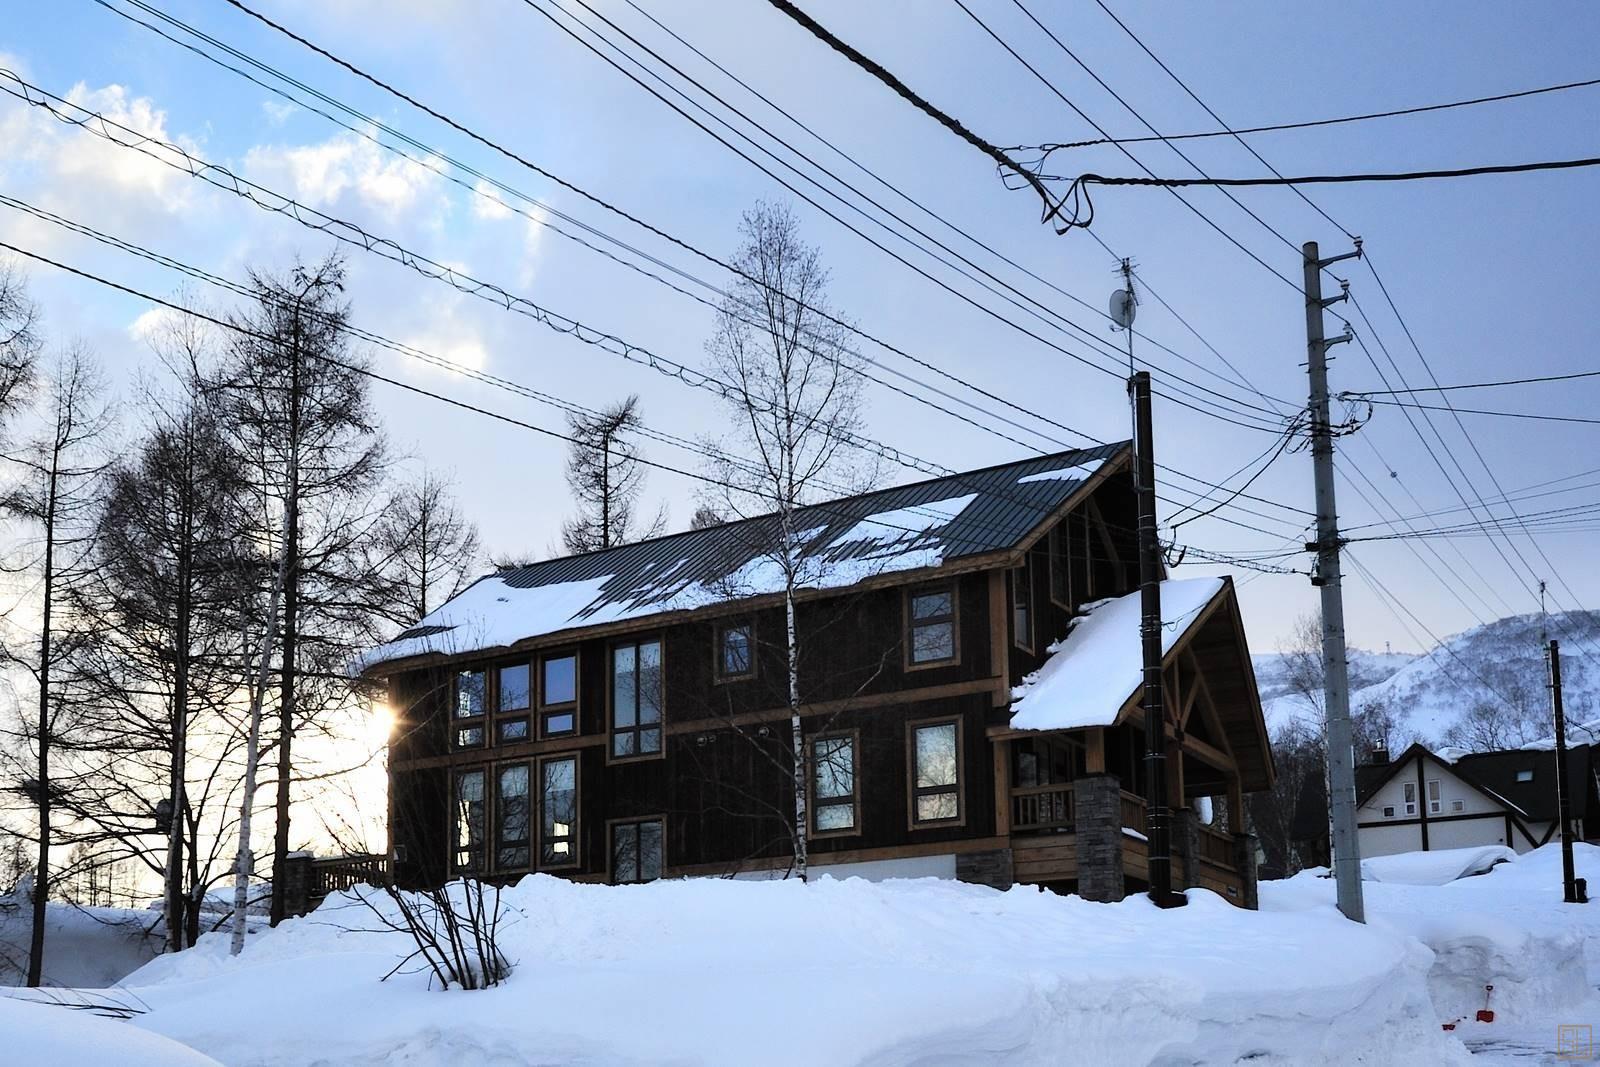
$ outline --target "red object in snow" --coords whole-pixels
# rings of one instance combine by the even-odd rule
[[[1495,1017],[1495,1013],[1487,1007],[1493,990],[1493,985],[1486,985],[1485,1007],[1477,1011],[1476,1016],[1477,1021],[1484,1023],[1492,1023]]]

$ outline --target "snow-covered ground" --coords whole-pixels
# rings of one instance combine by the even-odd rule
[[[113,908],[90,908],[52,902],[47,905],[45,950],[42,971],[46,985],[66,987],[104,987],[119,981],[160,953],[162,936],[159,912]],[[17,892],[0,897],[0,987],[21,985],[25,979],[32,926],[31,899],[26,885]]]
[[[380,980],[410,948],[352,894],[331,898],[317,913],[254,936],[242,957],[229,958],[225,936],[208,936],[196,949],[151,961],[108,996],[146,1009],[129,1021],[94,1019],[57,1007],[0,1005],[0,1032],[27,1035],[34,1062],[86,1062],[78,1048],[103,1048],[103,1063],[185,1062],[159,1053],[164,1039],[225,1064],[922,1064],[1467,1063],[1469,1047],[1496,1056],[1553,1048],[1556,1023],[1600,1020],[1586,958],[1600,961],[1600,909],[1560,903],[1560,850],[1549,846],[1476,876],[1429,885],[1495,857],[1386,859],[1388,880],[1365,882],[1369,924],[1353,925],[1336,912],[1331,881],[1312,872],[1262,887],[1263,911],[1243,912],[1208,892],[1193,891],[1187,908],[1161,912],[1141,897],[1104,905],[1019,887],[1005,893],[946,881],[767,883],[707,880],[605,888],[534,875],[506,892],[501,944],[516,968],[506,984],[490,991],[441,993],[416,971]],[[1600,886],[1600,848],[1579,847],[1579,872]],[[1495,1024],[1472,1022],[1489,986]],[[379,893],[369,900],[386,912],[393,904]],[[1465,1018],[1452,1033],[1440,1023]]]

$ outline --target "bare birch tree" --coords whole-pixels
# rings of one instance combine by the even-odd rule
[[[796,597],[804,587],[818,583],[803,554],[808,532],[797,528],[797,511],[822,495],[837,495],[841,483],[857,489],[869,478],[847,450],[861,418],[860,380],[845,328],[832,316],[827,294],[828,276],[817,250],[801,241],[797,219],[786,206],[762,202],[744,214],[741,226],[743,242],[732,262],[739,272],[731,279],[707,348],[714,371],[730,386],[734,431],[711,461],[711,474],[722,487],[707,504],[723,515],[740,518],[771,514],[770,535],[756,549],[781,577],[785,619],[784,656],[790,726],[794,871],[803,881],[807,875],[807,756],[801,712],[802,637],[797,626]]]

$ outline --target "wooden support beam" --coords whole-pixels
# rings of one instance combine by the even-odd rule
[[[1085,731],[1084,735],[1086,750],[1086,772],[1093,774],[1105,773],[1106,769],[1105,740],[1105,728],[1092,728]]]
[[[1001,739],[991,742],[994,762],[995,832],[997,836],[1006,836],[1010,834],[1011,811],[1010,782],[1010,741]]]
[[[1229,828],[1231,832],[1237,834],[1244,831],[1243,793],[1239,776],[1236,772],[1230,774],[1227,798],[1228,802],[1228,808]]]
[[[1011,697],[1010,668],[1010,648],[1005,580],[1006,571],[997,569],[988,572],[988,606],[990,637],[990,671],[995,683],[991,706],[998,708],[1008,707]]]
[[[1184,750],[1200,758],[1215,768],[1232,774],[1237,772],[1237,767],[1233,758],[1227,753],[1190,735],[1186,735],[1181,743]]]

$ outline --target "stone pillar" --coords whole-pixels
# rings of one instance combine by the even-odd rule
[[[1074,782],[1074,821],[1079,896],[1088,900],[1111,902],[1122,900],[1125,892],[1120,780],[1109,773],[1082,776]]]
[[[300,851],[289,853],[286,857],[283,876],[284,885],[285,916],[302,916],[310,912],[311,870],[312,853]]]
[[[1175,858],[1181,858],[1181,881],[1178,872],[1174,870],[1173,885],[1174,891],[1198,887],[1200,880],[1200,836],[1198,815],[1191,807],[1176,808],[1172,811],[1170,842],[1172,854]]]
[[[1011,888],[1014,883],[1013,858],[1011,848],[975,852],[958,853],[956,857],[956,876],[959,881],[983,885],[1002,890]]]
[[[1257,839],[1254,834],[1245,832],[1234,834],[1235,850],[1234,859],[1240,875],[1242,888],[1239,903],[1243,907],[1256,911],[1259,906],[1257,860]]]

